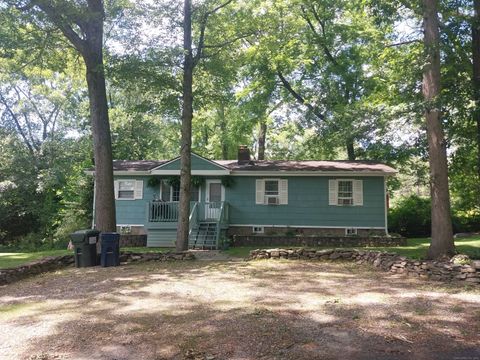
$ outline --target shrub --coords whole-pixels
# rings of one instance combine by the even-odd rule
[[[390,209],[389,216],[389,231],[400,234],[407,237],[419,237],[430,236],[431,228],[431,203],[430,199],[419,197],[415,195],[411,195],[400,200],[394,208]]]
[[[471,209],[473,210],[464,211],[460,210],[454,211],[454,214],[452,218],[453,227],[455,233],[461,233],[476,232],[480,231],[480,209]]]

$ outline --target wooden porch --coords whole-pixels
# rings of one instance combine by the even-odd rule
[[[229,207],[227,202],[224,201],[220,202],[191,202],[190,206],[189,227],[189,248],[204,249],[217,249],[221,247],[221,236],[222,230],[227,228],[229,220]],[[178,202],[174,202],[152,201],[147,204],[147,212],[148,216],[147,223],[147,228],[149,231],[149,235],[155,232],[159,235],[164,231],[163,235],[170,237],[176,235],[179,211]]]

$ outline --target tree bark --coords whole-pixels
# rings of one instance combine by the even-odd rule
[[[183,80],[182,128],[181,135],[181,161],[180,184],[179,214],[177,230],[176,247],[176,251],[184,251],[188,249],[190,202],[191,164],[191,142],[193,109],[193,75],[194,61],[192,51],[192,29],[191,16],[192,9],[191,0],[184,0],[184,57]]]
[[[473,85],[473,98],[475,105],[473,112],[473,118],[476,124],[477,134],[477,174],[479,178],[479,185],[480,183],[480,0],[474,0],[474,15],[472,21],[472,53],[473,75],[472,79]]]
[[[266,138],[267,126],[266,119],[263,119],[260,123],[259,135],[258,140],[258,160],[265,160],[265,152]]]
[[[97,45],[97,49],[91,51],[84,55],[87,70],[86,75],[90,105],[90,111],[93,139],[95,166],[95,180],[96,184],[95,203],[95,220],[96,228],[103,232],[111,232],[116,231],[116,221],[113,170],[111,136],[109,122],[104,70],[103,63],[103,58],[101,44],[99,50]]]
[[[425,114],[428,143],[432,208],[431,212],[432,224],[431,241],[427,256],[433,259],[453,255],[455,251],[454,247],[450,207],[448,179],[448,169],[445,138],[441,122],[440,99],[440,41],[437,2],[439,0],[423,0],[423,13],[424,41],[426,60],[423,75],[423,93],[425,104]]]
[[[354,142],[352,138],[348,138],[346,142],[346,146],[348,159],[350,161],[355,161],[356,159],[354,144]]]
[[[224,102],[220,102],[218,112],[219,117],[220,121],[220,124],[219,124],[221,132],[221,145],[222,159],[228,159],[228,144],[226,140],[228,138],[227,133],[227,122],[225,114],[225,107],[223,103]]]

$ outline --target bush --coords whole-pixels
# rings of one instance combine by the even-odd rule
[[[471,209],[473,210],[463,211],[459,210],[454,212],[452,219],[453,227],[455,233],[463,233],[476,232],[480,231],[480,209]]]
[[[419,196],[413,195],[412,196],[406,197],[400,200],[395,207],[390,210],[388,218],[389,227],[389,231],[400,234],[406,237],[421,237],[430,236],[431,230],[431,203],[430,199],[418,197]]]

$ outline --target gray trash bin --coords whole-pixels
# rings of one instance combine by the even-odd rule
[[[97,265],[97,244],[99,237],[100,232],[96,230],[86,229],[88,230],[80,230],[70,235],[74,247],[75,267],[89,267]]]

